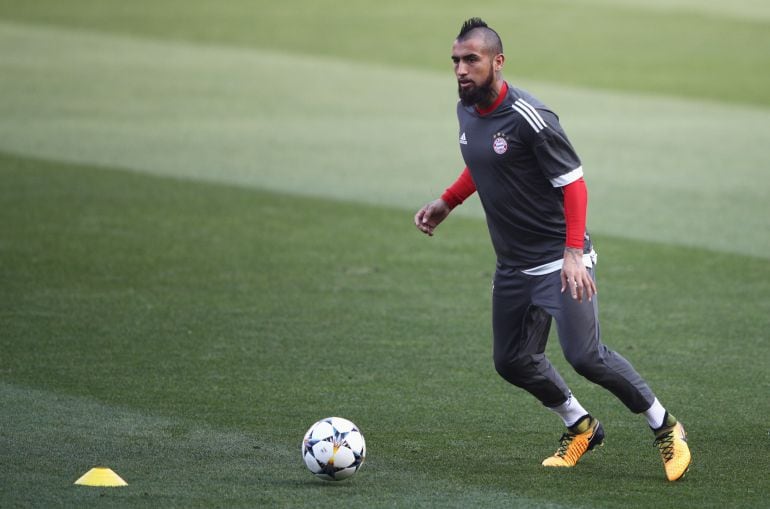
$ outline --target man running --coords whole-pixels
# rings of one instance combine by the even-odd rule
[[[455,207],[477,191],[484,210],[497,261],[494,279],[492,315],[494,364],[499,374],[509,382],[528,391],[562,419],[567,428],[554,455],[541,462],[546,467],[574,467],[585,452],[603,443],[604,427],[578,401],[544,354],[552,319],[556,321],[559,339],[567,360],[580,375],[612,392],[631,412],[643,414],[655,435],[654,443],[661,453],[667,478],[672,482],[684,476],[691,459],[683,425],[661,405],[652,390],[626,359],[602,344],[598,319],[598,302],[594,271],[596,256],[586,228],[587,191],[581,162],[561,126],[557,115],[532,95],[507,83],[501,75],[505,59],[499,35],[478,17],[466,20],[451,49],[458,89],[459,144],[466,166],[456,181],[439,198],[423,206],[413,218],[418,229],[430,236]]]

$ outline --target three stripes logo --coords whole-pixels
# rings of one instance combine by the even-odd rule
[[[523,116],[523,117],[535,131],[537,134],[548,126],[537,110],[523,99],[517,99],[512,106],[512,108]]]
[[[460,137],[459,139],[459,143],[465,145],[467,145],[468,142],[467,141],[465,132],[463,132]]]

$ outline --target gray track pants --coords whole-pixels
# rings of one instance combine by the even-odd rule
[[[655,397],[650,388],[629,362],[620,355],[608,349],[601,341],[598,317],[598,296],[580,303],[570,297],[569,291],[561,293],[560,271],[540,276],[529,276],[498,261],[493,290],[493,331],[494,341],[493,358],[498,373],[509,382],[528,391],[548,407],[558,406],[567,400],[570,390],[544,354],[552,318],[556,321],[559,340],[566,359],[580,375],[612,392],[635,414],[650,409]]]

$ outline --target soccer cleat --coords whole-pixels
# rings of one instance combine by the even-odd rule
[[[542,463],[543,466],[550,467],[570,467],[575,466],[584,453],[594,448],[594,447],[603,445],[605,433],[600,422],[587,414],[560,437],[560,445],[554,455],[545,459]]]
[[[658,448],[661,454],[667,478],[670,481],[675,481],[683,477],[687,471],[691,462],[691,456],[687,442],[687,436],[683,426],[672,417],[667,414],[665,422],[669,425],[665,425],[655,431],[656,437],[652,445]],[[674,422],[670,425],[670,420]]]

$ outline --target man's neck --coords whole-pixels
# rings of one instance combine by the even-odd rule
[[[502,78],[498,78],[495,82],[492,88],[495,93],[485,105],[480,103],[476,105],[476,110],[482,115],[490,113],[499,106],[507,92],[507,83]]]

